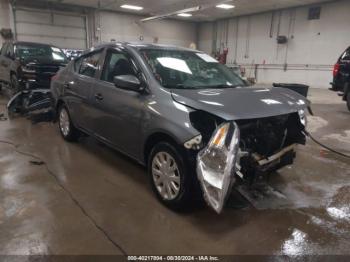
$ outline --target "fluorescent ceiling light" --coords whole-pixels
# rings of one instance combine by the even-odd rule
[[[140,6],[130,5],[128,5],[126,4],[119,7],[126,9],[137,10],[138,11],[143,9],[144,8]]]
[[[231,9],[236,7],[234,5],[226,4],[220,4],[216,6],[217,8],[226,9]]]
[[[189,13],[180,13],[178,14],[177,15],[177,16],[186,17],[190,17],[193,15]]]

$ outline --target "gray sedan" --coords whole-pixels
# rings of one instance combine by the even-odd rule
[[[246,87],[244,81],[229,69],[205,53],[177,47],[146,44],[112,43],[93,48],[73,61],[53,78],[51,88],[60,131],[66,141],[75,141],[82,133],[90,135],[134,159],[147,167],[154,192],[162,203],[173,209],[182,209],[199,197],[204,199],[218,213],[222,212],[226,200],[237,177],[252,182],[259,176],[265,175],[293,163],[295,156],[295,145],[305,143],[304,129],[306,124],[305,111],[309,104],[305,98],[290,90],[277,88]]]

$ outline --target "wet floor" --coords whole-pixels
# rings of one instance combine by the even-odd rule
[[[243,205],[237,205],[236,197],[231,198],[224,213],[219,216],[205,207],[183,214],[174,213],[158,203],[150,188],[144,168],[90,138],[83,138],[79,143],[69,144],[63,141],[56,126],[50,122],[37,121],[33,123],[25,118],[6,119],[6,115],[0,118],[0,204],[0,254],[183,254],[257,254],[261,255],[350,254],[350,161],[320,148],[312,142],[298,148],[298,157],[294,166],[285,168],[258,186],[246,196],[250,201],[240,200]],[[337,95],[327,90],[312,90],[311,98],[315,115],[309,119],[309,128],[316,138],[342,152],[350,154],[350,114]],[[5,111],[6,98],[0,97],[0,114]]]

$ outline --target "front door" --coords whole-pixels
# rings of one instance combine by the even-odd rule
[[[125,52],[112,49],[107,51],[106,57],[103,69],[99,80],[97,80],[98,84],[95,84],[93,88],[93,111],[94,132],[101,138],[131,157],[137,157],[139,153],[141,137],[140,136],[140,120],[142,117],[143,95],[137,92],[129,91],[118,88],[113,82],[114,77],[120,75],[136,75],[137,70],[134,63]]]

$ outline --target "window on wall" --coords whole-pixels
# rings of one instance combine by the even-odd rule
[[[321,7],[319,6],[317,7],[313,7],[309,8],[308,19],[309,20],[318,20],[320,19],[321,11]]]

